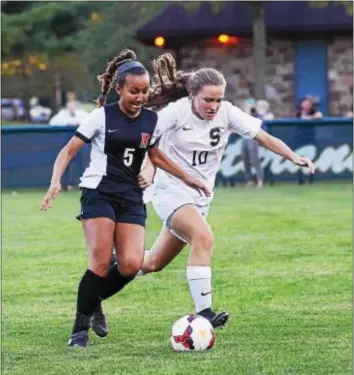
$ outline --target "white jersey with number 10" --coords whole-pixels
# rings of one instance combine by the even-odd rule
[[[230,133],[236,133],[245,138],[254,138],[261,127],[261,120],[247,114],[237,107],[226,101],[222,102],[221,106],[214,120],[201,120],[192,111],[190,98],[184,98],[168,105],[158,113],[158,121],[153,136],[152,143],[159,138],[159,148],[174,162],[191,175],[204,181],[210,190],[214,189],[215,180]],[[154,188],[168,188],[172,185],[179,186],[190,191],[194,196],[196,192],[168,173],[158,169],[155,177]]]

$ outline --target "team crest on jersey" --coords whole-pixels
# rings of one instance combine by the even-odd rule
[[[149,144],[150,139],[151,135],[148,133],[141,133],[141,142],[139,148],[141,148],[146,149]]]

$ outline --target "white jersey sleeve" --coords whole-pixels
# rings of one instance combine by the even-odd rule
[[[257,134],[261,128],[262,120],[254,117],[246,113],[239,108],[233,105],[229,102],[225,102],[228,114],[229,120],[229,124],[231,131],[240,135],[245,138],[254,138]]]
[[[177,103],[173,102],[158,112],[157,111],[158,118],[156,126],[149,145],[154,145],[159,138],[164,134],[171,130],[176,126],[177,122],[178,107]]]
[[[105,114],[104,107],[100,107],[95,109],[83,120],[82,121],[76,132],[76,136],[77,135],[82,139],[87,142],[89,142],[92,138],[99,130],[105,123]]]

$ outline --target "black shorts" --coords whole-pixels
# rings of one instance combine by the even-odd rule
[[[80,200],[81,204],[81,213],[76,217],[78,220],[82,220],[103,217],[108,218],[117,223],[126,223],[137,224],[145,227],[146,215],[146,208],[145,204],[132,202],[111,194],[104,193],[97,190],[84,188],[82,190],[82,195]]]

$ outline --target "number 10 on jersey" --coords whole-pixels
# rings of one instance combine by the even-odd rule
[[[208,151],[203,151],[197,152],[199,151],[193,151],[193,155],[192,166],[200,165],[205,164],[207,163],[208,153]]]
[[[207,151],[203,151],[197,152],[199,151],[193,151],[192,164],[192,166],[201,165],[206,164],[209,152]],[[211,140],[210,143],[211,146],[216,146],[219,144],[220,138],[221,129],[217,127],[210,130],[210,136]]]

